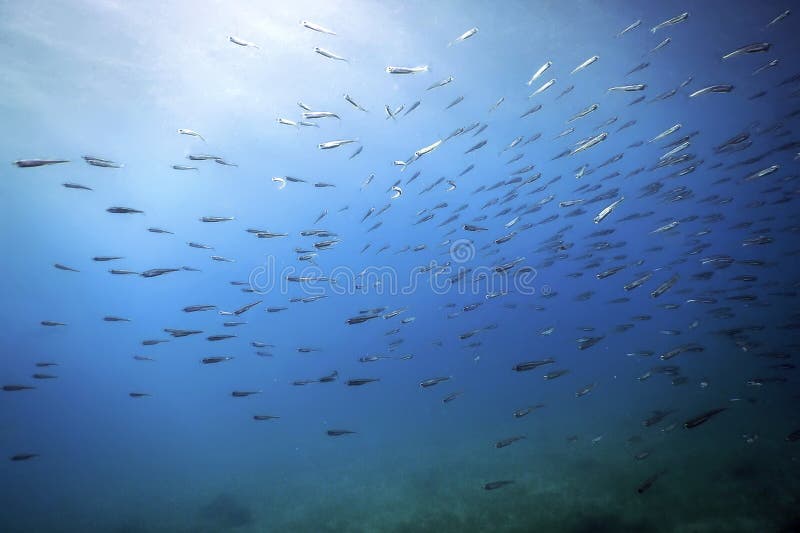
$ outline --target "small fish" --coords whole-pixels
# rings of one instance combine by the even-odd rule
[[[105,210],[108,212],[115,214],[143,214],[144,212],[140,210],[135,209],[126,207],[111,207]]]
[[[690,429],[698,426],[706,422],[714,416],[728,409],[726,408],[716,408],[702,414],[688,420],[684,424],[685,429]]]
[[[359,142],[357,139],[344,139],[342,140],[337,140],[329,141],[318,144],[318,148],[322,150],[337,148],[347,144]]]
[[[212,357],[208,357],[201,359],[201,363],[205,365],[218,363],[232,360],[235,357],[229,356],[214,356]]]
[[[599,56],[595,55],[586,60],[582,63],[572,70],[570,74],[574,74],[586,68],[592,64],[599,60]]]
[[[379,378],[357,378],[355,379],[351,379],[346,381],[346,386],[361,386],[369,383],[381,381]]]
[[[178,128],[177,133],[184,135],[186,135],[196,137],[200,139],[205,142],[207,142],[206,141],[202,135],[197,132],[190,129],[179,129]]]
[[[657,298],[672,287],[677,282],[679,278],[677,274],[676,274],[664,282],[655,289],[651,294],[651,298]]]
[[[420,388],[427,388],[452,379],[449,377],[437,377],[433,378],[427,379],[420,382]]]
[[[24,160],[16,160],[13,164],[20,168],[30,168],[51,165],[71,162],[68,160],[59,160],[37,159],[28,159]]]
[[[257,390],[259,391],[232,391],[231,396],[239,398],[240,397],[247,397],[253,395],[259,394],[263,391]]]
[[[332,430],[327,430],[326,433],[328,436],[335,437],[347,435],[351,434],[355,434],[356,432],[354,431],[342,429],[330,429]]]
[[[527,83],[528,86],[531,86],[533,82],[537,79],[547,70],[552,66],[552,61],[547,61],[534,73]]]
[[[648,52],[652,54],[660,50],[670,44],[672,40],[671,39],[670,37],[667,37],[657,45]]]
[[[484,485],[484,490],[489,491],[498,489],[515,483],[515,481],[511,480],[501,480],[489,482]]]
[[[459,96],[456,98],[449,104],[445,107],[445,110],[450,109],[464,100],[464,96]]]
[[[685,12],[681,14],[667,20],[666,20],[651,28],[650,33],[656,33],[660,29],[673,25],[686,21],[689,17],[689,13]]]
[[[725,84],[720,84],[718,85],[714,85],[703,88],[692,93],[688,96],[691,98],[707,94],[716,93],[729,93],[733,91],[734,87],[733,85]]]
[[[348,62],[350,61],[347,58],[340,56],[330,51],[320,47],[314,47],[313,51],[325,57],[330,59]]]
[[[315,119],[328,118],[332,118],[341,119],[336,113],[324,111],[309,111],[307,112],[303,112],[302,115],[304,119]]]
[[[633,92],[637,91],[641,91],[646,89],[646,84],[633,84],[631,85],[617,86],[611,87],[607,90],[608,92],[615,91]]]
[[[306,21],[301,21],[300,24],[304,27],[313,31],[330,35],[337,35],[335,32],[312,22]]]
[[[177,268],[158,268],[156,269],[151,269],[140,273],[140,276],[147,278],[150,278],[160,276],[169,273],[177,272],[181,270]]]
[[[386,67],[385,71],[390,74],[415,74],[429,71],[429,65],[422,65],[420,66],[411,67],[389,66]]]
[[[453,41],[449,42],[447,46],[449,47],[456,43],[461,42],[475,35],[479,31],[477,27],[473,27],[462,34]]]
[[[32,390],[37,387],[22,385],[17,385],[13,384],[11,385],[4,385],[2,388],[3,391],[8,392],[17,392],[27,390]]]
[[[244,47],[251,47],[259,49],[258,45],[254,43],[235,36],[229,36],[229,41],[234,44]]]
[[[26,461],[35,458],[40,457],[40,454],[34,453],[20,453],[22,454],[17,454],[10,457],[11,462],[12,461]]]
[[[742,55],[755,53],[766,52],[771,48],[771,44],[766,42],[762,42],[760,43],[755,43],[744,46],[730,52],[722,56],[722,59],[725,60]]]
[[[612,203],[602,210],[594,219],[595,224],[599,223],[607,217],[612,212],[624,201],[625,197],[623,196],[617,200]]]
[[[509,438],[503,439],[495,443],[494,447],[499,449],[506,447],[516,442],[527,438],[524,436],[515,436]]]
[[[122,168],[123,165],[110,160],[95,157],[91,156],[82,156],[86,163],[96,167],[109,168]]]
[[[454,77],[450,76],[446,78],[429,86],[426,90],[430,90],[441,87],[450,83],[454,81]]]
[[[642,21],[640,19],[635,21],[618,33],[616,35],[617,39],[621,37],[630,31],[631,31],[637,28],[641,25]]]
[[[554,85],[557,79],[553,78],[541,85],[541,86],[528,96],[529,99],[543,92]]]
[[[598,144],[606,139],[608,135],[607,132],[603,132],[598,135],[587,140],[572,150],[570,152],[568,149],[568,155],[573,155],[580,152],[590,148]]]
[[[555,360],[551,358],[547,358],[547,359],[535,361],[529,361],[516,364],[512,369],[517,372],[529,371],[537,368],[544,365],[551,364],[555,363]]]
[[[355,101],[352,97],[347,94],[343,94],[343,98],[354,107],[364,112],[369,112],[364,108],[362,107],[357,103]]]
[[[767,28],[774,25],[788,17],[791,13],[791,10],[788,9],[781,13],[769,22],[766,27]]]
[[[82,185],[74,183],[65,183],[61,184],[66,188],[82,190],[93,191],[93,189],[87,186]]]
[[[450,403],[464,393],[462,391],[458,391],[450,394],[443,398],[443,403]]]
[[[659,477],[665,473],[665,471],[661,471],[648,478],[642,483],[641,483],[637,489],[637,493],[641,494],[648,490],[657,480]]]

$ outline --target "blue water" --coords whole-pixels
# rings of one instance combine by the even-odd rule
[[[131,3],[95,0],[82,2],[0,2],[0,160],[67,159],[71,162],[27,169],[7,164],[0,178],[0,244],[4,252],[0,291],[0,382],[36,389],[0,392],[0,455],[36,454],[27,460],[0,460],[0,531],[797,531],[799,443],[787,437],[800,427],[795,357],[798,347],[798,87],[798,15],[796,2],[453,2]],[[690,135],[689,161],[653,170],[671,142]],[[314,120],[318,127],[281,125],[276,119],[303,120],[297,102],[341,117]],[[414,152],[475,123],[481,124],[403,167]],[[739,152],[716,153],[713,148],[744,131],[752,144]],[[758,41],[771,43],[769,51],[721,60],[727,52]],[[609,138],[584,152],[553,159],[602,131]],[[196,268],[148,278],[109,271]],[[514,364],[551,358],[556,362],[528,372],[514,372]],[[684,422],[722,406],[727,409],[692,430]],[[650,27],[686,11],[689,20],[651,33]],[[428,72],[391,76],[386,66],[423,66]],[[665,361],[658,356],[685,343],[702,347]],[[731,93],[688,95],[716,83],[734,85]],[[592,218],[621,195],[626,200],[598,225]],[[648,369],[675,364],[686,383],[672,384],[673,376]],[[238,166],[187,160],[189,154],[212,154]],[[88,165],[84,154],[122,163],[121,169]],[[287,276],[329,276],[335,282],[288,283]],[[641,424],[655,409],[672,412],[651,428]],[[649,294],[674,274],[678,283],[656,299]],[[643,92],[608,92],[610,86],[646,83]],[[529,87],[524,83],[548,59],[554,65]],[[358,141],[329,151],[316,145],[341,138]],[[336,382],[293,385],[338,371]],[[301,19],[331,28],[335,36],[308,30]],[[646,142],[678,122],[683,127],[659,142]],[[380,315],[359,325],[344,323],[361,312]],[[595,102],[599,109],[567,125],[566,120]],[[313,52],[318,46],[350,60],[336,62]],[[631,292],[622,286],[648,273],[653,277]],[[133,207],[145,214],[109,214],[111,206]],[[579,337],[603,337],[596,345],[579,351]],[[530,164],[517,181],[486,189]],[[574,75],[570,71],[594,54],[600,60]],[[174,339],[163,328],[203,331]],[[298,260],[297,247],[317,254],[314,263]],[[778,170],[759,179],[743,179],[773,164]],[[549,78],[556,84],[533,98],[526,97]],[[301,236],[308,229],[327,229],[334,237]],[[344,384],[355,377],[381,379],[359,387]],[[451,379],[424,389],[419,383],[434,376]],[[214,304],[211,311],[186,313],[183,307]],[[221,314],[259,301],[240,317]],[[712,256],[729,256],[733,264],[700,262]],[[214,355],[234,358],[216,365],[199,362]],[[287,235],[260,239],[246,228]],[[639,18],[642,25],[618,38],[614,35]],[[227,222],[201,223],[204,216],[235,217]],[[449,43],[474,26],[480,31],[461,42]],[[259,48],[236,46],[228,36],[254,42]],[[602,280],[595,275],[618,265],[624,269]],[[515,482],[491,491],[483,487],[494,480]],[[570,372],[550,381],[541,376],[561,368]],[[742,246],[756,236],[772,237],[766,244]],[[179,127],[195,130],[206,140],[176,133]],[[333,238],[335,246],[318,251],[313,244]],[[283,175],[305,180],[278,188]],[[325,433],[338,428],[356,432],[334,438]],[[261,391],[251,397],[233,398],[232,391]],[[514,411],[545,404],[521,419]],[[92,191],[64,188],[65,181],[88,186]],[[312,303],[290,302],[311,295],[326,296]],[[499,450],[498,440],[527,437]],[[659,193],[641,194],[652,183],[662,183]],[[405,106],[395,120],[383,110]],[[502,275],[494,267],[519,260]],[[652,232],[677,219],[674,230]],[[773,58],[778,65],[751,74]],[[426,91],[450,75],[454,82]],[[390,199],[397,179],[403,195]],[[367,113],[346,103],[348,93]],[[790,16],[767,27],[786,8]],[[360,363],[369,354],[391,357]]]

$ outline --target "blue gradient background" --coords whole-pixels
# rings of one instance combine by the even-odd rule
[[[798,13],[765,31],[764,26],[793,2],[325,2],[5,2],[0,2],[0,161],[39,157],[71,159],[71,164],[23,170],[6,164],[0,177],[0,245],[4,251],[0,281],[0,380],[31,385],[34,361],[55,360],[58,379],[35,382],[36,391],[0,394],[0,454],[39,453],[31,462],[0,461],[0,530],[21,531],[776,531],[797,525],[798,447],[783,438],[799,426],[797,377],[767,368],[786,361],[756,357],[770,351],[797,352],[798,333],[777,326],[798,322],[796,298],[772,293],[797,290],[796,148],[732,170],[727,166],[796,139],[797,82],[776,86],[796,73]],[[450,260],[447,239],[474,239],[478,254],[465,266],[479,269],[521,256],[536,272],[532,294],[512,293],[489,301],[480,294],[438,293],[423,282],[413,294],[335,294],[314,303],[287,303],[302,287],[254,296],[228,284],[265,265],[301,268],[293,248],[310,248],[316,239],[299,236],[324,208],[330,212],[317,226],[339,233],[341,244],[318,255],[320,270],[392,267],[404,281],[415,266]],[[624,178],[631,170],[656,164],[665,143],[697,130],[689,151],[705,162],[687,177],[667,178],[676,166]],[[507,204],[480,207],[511,187],[473,194],[528,164],[543,176]],[[610,200],[583,206],[587,214],[569,218],[557,202],[600,195],[616,186],[627,200],[599,226],[591,220]],[[768,267],[730,266],[707,281],[692,280],[701,258],[717,254],[768,261]],[[476,121],[490,125],[482,134],[455,137],[402,172],[391,163]],[[502,207],[524,210],[552,194],[556,199],[517,222],[535,224],[504,245],[481,248],[504,234],[515,212],[495,217]],[[217,312],[184,314],[185,305],[214,304],[228,311],[261,298],[265,302],[240,317],[249,324],[225,329]],[[639,93],[605,93],[609,86],[646,82],[648,101],[691,77],[693,81],[667,101],[628,105]],[[550,160],[614,115],[607,141],[579,155]],[[341,115],[298,130],[277,124],[278,117],[300,120],[298,101]],[[510,372],[516,362],[548,357],[571,373],[550,383],[537,371]],[[743,351],[719,329],[762,324],[757,353]],[[695,196],[679,203],[639,196],[642,186],[662,179],[664,192],[686,184]],[[202,269],[149,279],[107,274],[108,267],[141,270],[182,265]],[[366,308],[408,309],[397,318],[347,327],[343,320]],[[387,204],[390,185],[422,172],[385,214],[359,222],[368,208]],[[689,341],[706,347],[668,361],[625,355],[636,350],[662,352]],[[658,364],[678,364],[689,383],[676,387],[662,374],[643,382],[634,379]],[[747,128],[754,146],[740,153],[716,156],[713,147]],[[198,161],[199,172],[171,170],[198,151],[219,154],[238,168]],[[769,52],[722,62],[723,53],[762,39],[773,44]],[[411,361],[357,362],[363,355],[381,353],[398,337],[405,341],[392,355],[415,354]],[[679,427],[684,420],[719,405],[732,408],[695,431]],[[169,338],[162,328],[201,329],[205,334],[142,347],[143,339]],[[569,117],[595,101],[600,109],[575,123],[573,135],[553,141]],[[284,175],[337,184],[324,190],[292,182],[279,191],[270,178]],[[575,244],[561,256],[539,247],[568,224],[564,239]],[[318,151],[321,141],[360,138],[364,152],[350,161],[354,146]],[[385,66],[429,64],[432,72],[410,76],[388,76]],[[690,92],[719,82],[736,85],[732,93],[688,99]],[[663,142],[627,149],[632,142],[650,139],[678,121],[684,128]],[[92,168],[79,159],[85,153],[123,162],[123,169]],[[416,102],[421,107],[396,121],[385,120],[384,107]],[[676,409],[658,428],[641,427],[650,410]],[[742,241],[766,227],[776,242],[743,249]],[[575,181],[578,166],[595,167],[621,151],[624,159]],[[688,9],[689,21],[651,34],[647,29]],[[665,234],[648,233],[664,223],[692,215],[702,217]],[[782,170],[760,181],[740,183],[742,177],[774,163]],[[458,190],[419,193],[441,176],[457,181]],[[676,272],[680,283],[656,301],[648,293]],[[292,380],[322,377],[335,369],[338,382],[292,387]],[[707,250],[691,257],[692,234],[707,227]],[[540,140],[498,155],[516,136],[538,133]],[[788,382],[747,388],[747,379],[783,374]],[[259,239],[243,230],[254,227],[290,234],[284,239]],[[460,226],[485,213],[487,232],[467,233]],[[339,32],[334,37],[305,30],[298,21],[310,20]],[[653,279],[629,294],[621,286],[652,269]],[[447,202],[430,222],[415,225],[419,210]],[[145,215],[111,215],[104,210],[114,204],[139,208]],[[578,352],[575,338],[605,334],[597,346]],[[601,240],[625,245],[575,260]],[[312,52],[317,45],[349,58],[349,63],[331,61]],[[273,357],[257,357],[250,341],[271,342]],[[735,319],[715,319],[706,310],[731,305]],[[524,83],[548,59],[554,66],[529,88]],[[353,389],[344,379],[377,376],[382,381]],[[261,49],[240,48],[227,41],[228,34],[256,42]],[[529,101],[525,96],[551,77],[556,86]],[[450,48],[447,43],[474,25],[480,33]],[[513,411],[538,402],[547,406],[519,420]],[[233,354],[230,363],[203,366],[200,358]],[[422,390],[418,381],[440,375],[452,381]],[[635,487],[660,470],[665,472],[646,494]],[[482,484],[501,478],[515,485],[487,493]],[[620,263],[630,267],[600,281],[594,274]],[[697,202],[714,193],[734,200],[725,206]],[[492,324],[498,327],[461,342],[458,334]],[[718,305],[686,304],[685,299],[714,294]],[[578,74],[568,72],[595,53],[601,60]],[[500,450],[493,443],[516,434],[528,438]],[[208,143],[174,133],[178,127],[200,131]],[[236,216],[233,222],[202,224],[199,216]],[[478,300],[481,308],[449,319],[447,314]],[[425,87],[452,74],[456,82],[430,92]],[[231,398],[231,390],[264,390],[254,398]],[[614,34],[641,17],[642,25],[619,40]],[[458,206],[467,203],[457,222],[438,227]],[[724,297],[757,293],[759,306]],[[740,273],[760,276],[754,285],[729,280]],[[752,77],[751,72],[774,57],[780,65]],[[333,427],[359,433],[335,439],[324,434]],[[363,114],[342,100],[345,92],[370,111]],[[95,263],[95,255],[123,255],[121,262]],[[618,222],[627,215],[654,210],[642,221]],[[644,54],[667,36],[672,44],[650,56]],[[237,334],[238,338],[210,343],[207,334]],[[103,323],[105,314],[132,318],[130,323]],[[66,181],[89,185],[93,192],[64,189]],[[596,381],[593,393],[577,399],[574,391]],[[215,252],[188,248],[186,241],[209,243]],[[523,120],[518,116],[537,102],[544,108]],[[66,322],[65,328],[42,328],[42,319]],[[280,415],[278,421],[254,422],[254,414]],[[602,185],[597,192],[573,192],[585,183]],[[630,76],[624,74],[643,60],[651,67]],[[72,265],[80,274],[55,270],[52,263]],[[165,227],[175,235],[149,234],[147,227]],[[235,264],[210,261],[211,253],[235,259]],[[715,212],[726,217],[713,225],[701,219]],[[223,512],[206,508],[224,494]],[[463,153],[482,138],[489,143],[471,154]],[[464,394],[447,405],[441,399],[456,390]],[[741,435],[754,432],[761,438],[749,446]],[[264,307],[286,305],[288,311],[267,314]],[[152,393],[151,398],[131,399],[131,390]],[[641,449],[653,452],[646,461],[633,461]],[[617,127],[634,118],[638,124],[616,134]],[[624,334],[613,330],[623,322],[636,325]],[[322,349],[309,355],[296,352],[303,345]],[[591,232],[609,228],[613,235],[590,238]],[[768,202],[759,209],[744,208],[758,198]],[[502,96],[506,101],[490,115],[488,108]],[[741,221],[754,221],[751,229],[732,229]],[[154,363],[134,361],[136,354],[158,359]],[[423,243],[422,252],[395,252]],[[787,194],[793,202],[769,205]],[[575,91],[555,99],[571,83]],[[459,95],[465,101],[444,110]]]

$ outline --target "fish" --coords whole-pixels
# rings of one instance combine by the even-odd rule
[[[679,278],[677,274],[671,277],[664,282],[660,285],[653,291],[651,293],[651,298],[657,298],[672,287],[677,282]]]
[[[473,27],[462,34],[454,40],[450,42],[447,46],[449,47],[457,43],[462,42],[474,36],[479,31],[477,27]]]
[[[599,223],[603,220],[610,214],[624,201],[625,197],[623,196],[616,200],[610,204],[602,210],[598,214],[593,220],[595,224]]]
[[[556,83],[556,79],[554,78],[553,78],[542,84],[541,86],[528,96],[529,99],[537,95],[542,93],[551,87]]]
[[[432,378],[426,379],[419,383],[421,388],[428,388],[436,385],[443,382],[448,381],[452,378],[449,377],[436,377]]]
[[[70,162],[69,160],[57,159],[24,159],[22,160],[16,160],[13,164],[20,168],[31,168],[43,166],[47,166],[66,163]]]
[[[716,408],[705,412],[684,422],[684,428],[689,429],[694,428],[706,422],[718,414],[728,409],[726,406],[722,408]]]
[[[432,84],[426,89],[427,91],[444,86],[454,81],[454,76],[450,76],[438,82],[436,82]]]
[[[200,139],[204,142],[206,142],[205,138],[199,133],[195,131],[194,130],[181,128],[177,130],[178,135],[179,134],[196,137]]]
[[[93,191],[93,189],[87,186],[81,185],[81,184],[66,182],[68,183],[62,183],[62,185],[66,188],[82,190]]]
[[[420,66],[411,67],[393,66],[387,66],[385,69],[386,72],[390,74],[416,74],[429,71],[429,65],[422,65]]]
[[[618,91],[629,92],[633,92],[645,90],[647,86],[646,84],[633,84],[631,85],[627,85],[610,87],[606,92]]]
[[[352,97],[347,94],[343,94],[343,98],[354,107],[359,110],[364,112],[368,112],[365,108],[361,107]]]
[[[638,19],[632,23],[616,34],[616,38],[620,38],[621,37],[627,33],[637,28],[641,25],[642,21]]]
[[[332,35],[338,35],[333,31],[331,30],[319,25],[312,22],[306,21],[305,20],[300,22],[302,26],[313,31],[325,34]]]
[[[180,271],[182,269],[176,268],[157,268],[155,269],[151,269],[140,273],[139,275],[143,277],[148,278],[157,277],[166,274]]]
[[[217,341],[224,340],[237,337],[235,336],[237,335],[224,334],[221,334],[217,335],[212,335],[207,337],[207,340],[212,342]]]
[[[555,360],[551,358],[541,360],[533,361],[528,361],[516,364],[512,369],[517,372],[520,372],[532,370],[542,366],[555,363]]]
[[[654,483],[665,473],[665,471],[661,471],[648,478],[640,484],[637,488],[637,493],[642,494],[646,491],[651,488]]]
[[[766,42],[762,42],[760,43],[755,43],[743,46],[732,51],[722,56],[722,59],[725,60],[745,54],[760,53],[769,51],[771,47],[771,44]]]
[[[670,44],[672,41],[670,37],[667,37],[654,47],[647,52],[651,54],[660,50]],[[659,98],[662,99],[664,98]]]
[[[212,357],[206,357],[200,360],[203,365],[214,364],[231,360],[235,358],[231,356],[214,356]]]
[[[122,168],[123,165],[110,160],[85,155],[81,157],[83,158],[87,164],[98,167],[109,168]]]
[[[650,29],[650,32],[654,34],[660,29],[680,23],[688,20],[689,16],[689,12],[685,12],[681,14],[666,20],[658,24]]]
[[[318,144],[318,148],[322,150],[337,148],[347,144],[356,143],[359,141],[355,139],[344,139],[342,140],[337,140],[329,141]]]
[[[13,455],[9,459],[12,461],[18,462],[21,461],[25,461],[39,457],[41,456],[37,453],[21,453]]]
[[[333,112],[323,111],[308,111],[302,113],[303,119],[314,119],[329,118],[333,118],[340,119],[339,115]]]
[[[603,141],[607,138],[608,134],[607,132],[603,132],[591,138],[590,138],[572,150],[568,151],[568,155],[573,155],[588,149],[598,144]]]
[[[453,401],[463,394],[463,392],[462,391],[458,391],[453,393],[452,393],[443,398],[442,402],[446,404],[447,403],[449,403]]]
[[[235,36],[229,36],[228,38],[231,43],[244,47],[252,47],[258,49],[261,47],[254,43]]]
[[[529,86],[531,86],[533,82],[537,79],[546,71],[553,65],[552,61],[547,61],[533,74],[526,84]]]
[[[345,384],[348,386],[361,386],[366,384],[380,381],[380,378],[356,378],[347,380]]]
[[[570,74],[574,74],[586,68],[594,63],[599,60],[599,56],[595,55],[589,58],[579,65],[572,70]]]
[[[489,482],[484,485],[484,490],[489,491],[495,490],[515,483],[515,480],[500,480],[496,481]]]
[[[142,214],[145,212],[133,208],[125,207],[111,207],[106,210],[107,212],[115,214]]]
[[[595,111],[600,107],[595,103],[588,106],[572,116],[565,122],[570,123],[589,114]]]
[[[734,87],[733,85],[725,84],[719,84],[706,87],[698,90],[694,92],[689,95],[690,98],[694,98],[701,95],[717,93],[729,93],[733,91]]]
[[[786,18],[791,14],[791,10],[787,9],[778,15],[769,22],[766,26],[766,28],[768,28],[780,22]]]
[[[418,108],[421,103],[422,102],[418,100],[411,104],[408,109],[407,109],[403,115],[403,117],[404,117],[409,114],[416,109]]]
[[[320,55],[321,55],[327,58],[340,61],[349,62],[347,58],[340,56],[330,51],[320,47],[314,47],[313,51]]]
[[[342,429],[331,429],[326,431],[327,436],[336,437],[347,435],[354,434],[357,433],[354,431]]]
[[[36,387],[24,385],[11,384],[2,386],[2,390],[6,392],[16,392],[28,390],[32,390],[36,389]]]
[[[527,438],[524,436],[515,436],[513,437],[506,438],[496,442],[494,446],[499,449],[506,447],[514,443]]]
[[[445,107],[445,110],[450,109],[464,100],[464,96],[459,96],[456,98],[449,104]]]

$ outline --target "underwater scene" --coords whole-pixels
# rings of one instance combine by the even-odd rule
[[[313,532],[800,532],[800,374],[800,8],[796,2],[563,0],[455,1],[247,1],[1,0],[0,5],[0,203],[0,296],[0,532]]]

